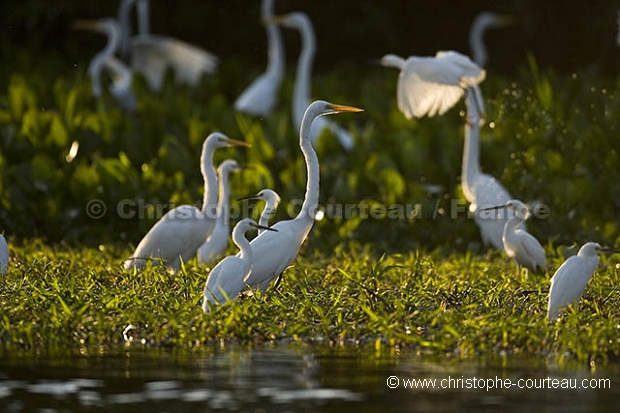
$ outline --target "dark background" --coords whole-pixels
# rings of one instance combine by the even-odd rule
[[[619,69],[618,49],[615,43],[618,1],[486,0],[450,1],[446,0],[423,1],[409,0],[350,0],[328,1],[277,0],[276,11],[280,13],[301,9],[309,14],[317,30],[318,50],[314,68],[317,72],[328,70],[345,61],[358,63],[377,58],[388,52],[404,55],[430,55],[439,50],[454,50],[469,53],[467,38],[469,26],[476,14],[484,9],[510,13],[518,17],[519,25],[489,32],[486,38],[490,53],[489,70],[509,75],[526,60],[527,52],[532,53],[542,68],[551,68],[560,73],[571,73],[579,68],[612,75]],[[152,31],[177,37],[203,47],[224,59],[238,59],[240,63],[254,66],[265,64],[265,33],[258,20],[260,0],[191,0],[177,1],[151,0]],[[70,31],[69,25],[74,19],[116,16],[118,1],[38,0],[4,1],[0,7],[0,26],[2,30],[0,49],[4,61],[16,59],[25,51],[40,57],[52,53],[68,61],[87,60],[92,56],[93,42],[104,42],[99,36]],[[285,38],[289,50],[299,46],[296,34],[286,29]],[[297,55],[289,52],[287,60],[294,60]]]

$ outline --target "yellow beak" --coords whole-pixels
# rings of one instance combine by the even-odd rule
[[[344,112],[360,112],[364,111],[363,109],[351,106],[342,105],[336,104],[331,104],[330,107],[335,111],[339,113]]]

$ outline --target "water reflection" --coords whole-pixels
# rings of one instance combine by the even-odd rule
[[[256,412],[285,411],[339,412],[378,411],[519,411],[533,409],[540,411],[605,411],[614,406],[617,392],[614,388],[620,374],[618,366],[613,364],[594,369],[590,366],[570,363],[555,364],[542,357],[524,359],[505,357],[492,360],[463,361],[447,359],[430,359],[411,354],[375,354],[352,349],[346,350],[285,348],[213,350],[200,355],[149,351],[133,351],[114,356],[61,358],[0,357],[0,412],[128,411],[168,412],[221,410]],[[572,380],[576,383],[608,378],[612,388],[545,389],[525,388],[526,384]],[[497,382],[521,382],[522,387],[498,388]],[[480,388],[483,383],[495,383],[492,388]]]

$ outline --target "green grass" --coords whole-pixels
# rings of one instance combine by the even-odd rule
[[[558,323],[548,324],[545,317],[549,275],[523,273],[517,277],[515,265],[494,251],[486,255],[429,253],[381,254],[367,247],[344,246],[329,254],[307,249],[285,273],[278,289],[233,301],[206,315],[199,306],[209,268],[188,263],[183,272],[172,275],[159,266],[135,274],[121,269],[122,260],[130,251],[105,247],[97,249],[60,246],[50,247],[30,239],[23,246],[13,246],[10,271],[0,281],[0,339],[3,352],[26,351],[59,353],[100,354],[112,353],[129,345],[133,348],[171,348],[196,351],[212,346],[255,345],[274,343],[295,343],[303,345],[355,346],[380,350],[409,349],[425,354],[446,355],[468,358],[477,356],[505,354],[549,355],[587,360],[620,357],[619,334],[620,292],[616,285],[620,265],[605,259],[590,283],[578,308],[568,308]],[[564,259],[548,250],[552,270],[557,268]],[[128,325],[134,326],[129,333],[131,343],[124,340],[123,331]]]

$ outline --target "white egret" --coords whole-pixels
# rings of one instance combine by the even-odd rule
[[[201,170],[204,180],[204,193],[202,210],[190,205],[181,205],[167,212],[149,231],[139,243],[134,253],[124,264],[125,269],[143,268],[148,260],[162,261],[170,271],[180,270],[181,260],[185,263],[191,259],[213,229],[216,217],[214,210],[217,202],[217,181],[216,172],[213,166],[213,156],[215,149],[232,146],[240,146],[249,147],[247,143],[231,139],[221,133],[216,132],[209,135],[204,141],[201,156]]]
[[[277,230],[261,226],[257,224],[251,218],[245,218],[237,223],[233,230],[232,237],[234,242],[241,251],[235,256],[227,256],[216,265],[211,271],[207,279],[203,293],[202,307],[205,312],[209,311],[209,302],[216,304],[222,304],[229,300],[234,300],[245,287],[244,279],[251,272],[253,261],[253,252],[250,243],[245,237],[245,233],[250,230],[258,228],[273,231]]]
[[[276,16],[269,20],[278,23],[285,27],[295,29],[299,31],[301,38],[301,50],[296,71],[292,109],[292,113],[295,129],[300,130],[305,112],[311,101],[311,74],[313,62],[316,50],[316,44],[315,33],[311,22],[308,16],[302,12],[293,12],[284,15]],[[353,138],[350,133],[343,128],[331,122],[324,118],[318,118],[312,123],[310,134],[312,142],[316,141],[324,129],[327,128],[337,137],[342,147],[346,150],[350,150],[354,144]]]
[[[581,247],[577,255],[569,257],[557,270],[551,279],[548,303],[547,317],[549,321],[557,319],[561,308],[578,302],[586,288],[588,282],[596,270],[600,260],[599,253],[620,253],[620,251],[608,248],[601,247],[601,245],[595,242],[588,242]]]
[[[454,51],[436,53],[436,57],[410,57],[406,60],[394,55],[386,55],[380,60],[383,65],[401,68],[397,89],[398,107],[407,118],[440,115],[446,112],[465,94],[467,111],[461,178],[463,192],[481,232],[482,241],[486,245],[491,244],[495,249],[503,250],[503,233],[506,222],[505,214],[501,215],[489,213],[481,214],[480,209],[505,204],[513,198],[497,179],[481,172],[479,162],[480,128],[485,116],[484,104],[478,84],[485,79],[485,71],[474,63],[466,56]]]
[[[285,67],[284,48],[279,26],[270,20],[273,16],[274,0],[263,0],[261,8],[261,16],[267,32],[268,48],[268,63],[265,73],[261,74],[251,85],[247,87],[237,99],[234,104],[235,110],[255,116],[266,116],[270,114],[277,102],[279,89],[285,74]]]
[[[514,24],[515,20],[512,16],[497,13],[488,11],[483,11],[476,16],[470,28],[469,35],[469,44],[472,54],[474,62],[481,67],[485,67],[488,60],[488,53],[483,39],[485,32],[489,29],[502,27]]]
[[[251,242],[254,254],[253,269],[245,281],[251,288],[263,290],[290,265],[297,255],[302,244],[307,237],[313,225],[318,207],[320,171],[318,157],[312,145],[310,134],[311,126],[314,120],[321,116],[345,112],[359,112],[363,110],[349,106],[339,105],[320,100],[314,102],[308,106],[301,124],[299,145],[305,159],[307,170],[307,179],[305,197],[298,215],[292,220],[280,221],[271,227],[279,232],[266,231],[262,233]]]
[[[151,34],[150,29],[149,9],[150,5],[149,0],[123,0],[119,6],[118,19],[121,25],[123,38],[121,42],[123,47],[122,52],[130,54],[131,66],[135,71],[143,74],[150,88],[155,91],[161,91],[167,70],[170,66],[174,72],[175,80],[179,83],[183,83],[193,86],[197,85],[203,74],[211,74],[217,70],[218,58],[209,52],[180,40],[166,36]],[[129,14],[133,4],[137,5],[139,29],[139,34],[131,37],[131,28]]]
[[[108,41],[104,49],[95,55],[90,64],[88,69],[88,73],[91,79],[93,90],[93,95],[98,98],[102,95],[103,91],[101,80],[101,76],[104,69],[108,72],[111,78],[111,86],[109,92],[125,109],[132,111],[136,109],[137,105],[136,99],[131,89],[132,81],[132,71],[122,62],[114,56],[118,49],[120,38],[120,29],[116,21],[110,17],[96,20],[79,20],[73,23],[73,28],[90,30],[107,35]]]
[[[4,274],[7,272],[9,263],[9,255],[8,246],[6,240],[2,234],[0,234],[0,273]]]
[[[242,198],[238,199],[238,201],[245,200],[262,200],[266,201],[265,206],[260,216],[259,221],[259,225],[264,226],[264,227],[269,226],[269,220],[272,213],[278,206],[281,200],[278,194],[274,191],[270,189],[264,189],[257,193],[257,194]],[[259,228],[258,233],[259,235],[264,231]]]
[[[205,265],[211,263],[223,253],[227,249],[230,231],[229,220],[229,173],[240,171],[243,168],[234,160],[229,159],[224,161],[218,166],[217,171],[219,190],[218,201],[216,211],[216,220],[212,231],[197,251],[196,255],[199,264]]]
[[[506,209],[506,212],[512,211],[512,215],[506,222],[502,238],[504,250],[507,256],[515,260],[517,266],[518,274],[520,274],[521,265],[532,271],[540,270],[545,271],[547,269],[544,249],[535,237],[522,228],[518,228],[521,223],[528,219],[531,215],[530,208],[518,200],[514,199],[509,201],[504,205],[483,209],[488,210]]]

